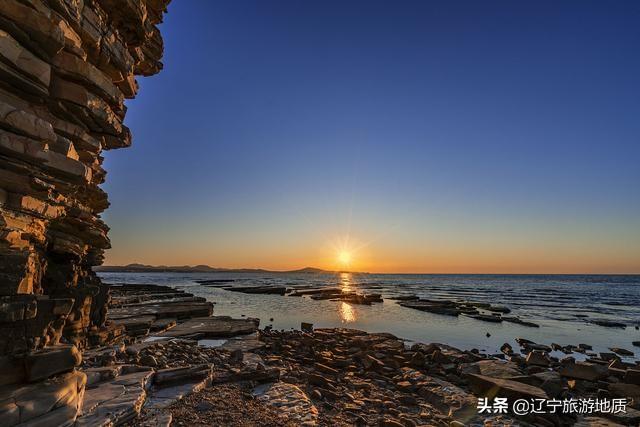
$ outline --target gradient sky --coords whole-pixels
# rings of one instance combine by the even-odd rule
[[[142,80],[138,98],[128,103],[127,123],[134,135],[133,148],[106,153],[107,184],[112,205],[103,216],[110,226],[113,249],[107,252],[106,264],[141,263],[284,269],[312,266],[341,269],[336,257],[343,245],[352,253],[351,269],[382,272],[640,273],[640,4],[636,1],[297,1],[217,1],[173,0],[161,29],[165,40],[164,72]]]

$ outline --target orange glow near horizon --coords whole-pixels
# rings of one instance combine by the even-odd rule
[[[585,237],[579,244],[571,241],[562,242],[542,237],[517,236],[521,238],[501,237],[469,231],[465,234],[444,233],[427,235],[418,233],[397,237],[389,234],[368,241],[347,233],[327,238],[323,233],[282,241],[276,246],[271,241],[233,238],[216,240],[176,236],[171,245],[136,238],[134,234],[115,244],[113,250],[107,252],[106,265],[125,265],[131,263],[178,266],[203,264],[223,268],[259,268],[282,271],[310,267],[333,271],[347,271],[377,273],[510,274],[638,274],[640,270],[639,250],[634,240],[626,243],[622,238],[612,243],[600,241],[597,245]]]

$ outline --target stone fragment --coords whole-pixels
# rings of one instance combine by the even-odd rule
[[[490,398],[496,397],[505,397],[511,399],[548,399],[547,394],[540,388],[512,380],[496,378],[475,374],[469,374],[468,379],[475,394],[482,396],[486,396]]]
[[[541,366],[546,367],[550,365],[550,361],[547,353],[538,350],[534,350],[529,353],[526,358],[525,361],[526,364],[529,365]]]
[[[207,378],[211,378],[212,372],[212,365],[203,364],[205,365],[200,365],[178,368],[161,369],[157,371],[154,380],[154,385],[161,387],[165,387],[172,384],[202,381]]]
[[[584,362],[577,362],[573,363],[569,363],[562,365],[558,372],[565,377],[590,381],[596,381],[605,378],[608,374],[608,370],[606,366]]]
[[[464,374],[478,374],[491,377],[507,379],[522,376],[523,372],[519,368],[517,364],[512,362],[506,362],[495,360],[484,360],[478,362],[462,365],[461,366],[460,371]]]

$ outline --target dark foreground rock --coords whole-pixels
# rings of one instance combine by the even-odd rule
[[[215,421],[218,425],[376,425],[393,426],[433,425],[444,426],[481,425],[487,422],[497,425],[568,425],[592,422],[604,425],[633,424],[637,408],[638,380],[634,364],[623,362],[614,352],[602,355],[607,358],[575,363],[571,358],[560,361],[548,354],[554,349],[572,349],[588,351],[586,343],[574,346],[544,345],[519,337],[520,354],[507,344],[503,345],[503,360],[471,351],[463,351],[441,344],[416,344],[409,348],[401,339],[386,333],[371,334],[352,329],[314,329],[312,324],[303,324],[303,331],[258,330],[259,320],[209,316],[175,321],[176,325],[148,338],[137,336],[125,345],[86,352],[84,370],[91,380],[89,390],[112,390],[120,377],[127,375],[148,379],[145,388],[132,383],[130,396],[118,404],[119,414],[114,424],[125,422],[134,425],[165,425],[169,422],[202,425]],[[478,398],[539,399],[597,398],[604,396],[629,398],[626,414],[597,414],[589,421],[575,415],[539,415],[515,416],[511,410],[505,414],[478,413]],[[125,295],[120,300],[118,316],[137,311],[141,304],[159,302],[139,296],[132,299]],[[336,298],[334,291],[306,290],[304,295]],[[451,309],[452,305],[418,301],[423,304]],[[250,409],[262,411],[266,416],[258,421]],[[162,300],[167,304],[181,295],[173,295]],[[204,347],[198,343],[216,343],[216,347]],[[223,403],[220,395],[233,399]],[[150,287],[147,292],[164,293]],[[225,404],[229,413],[220,413]],[[506,312],[499,307],[494,313]],[[102,414],[97,407],[93,414]]]
[[[111,425],[151,426],[192,425],[251,426],[255,425],[310,426],[427,426],[502,425],[543,426],[586,425],[635,425],[639,420],[640,378],[636,364],[623,361],[615,352],[593,355],[581,363],[570,357],[560,360],[550,355],[551,350],[572,349],[589,352],[587,343],[570,346],[541,344],[519,337],[520,353],[505,343],[499,358],[472,351],[462,351],[443,344],[415,344],[410,347],[402,340],[388,333],[371,333],[350,329],[319,329],[303,322],[301,331],[258,330],[259,319],[234,319],[223,316],[195,316],[203,302],[195,299],[189,302],[196,308],[183,307],[188,294],[161,286],[114,286],[113,312],[126,330],[119,343],[85,350],[78,371],[79,353],[74,346],[60,346],[47,350],[57,352],[55,364],[43,365],[35,354],[29,368],[16,375],[39,377],[49,372],[67,371],[45,384],[41,382],[0,396],[0,407],[13,425],[27,418],[40,420],[65,420],[78,426]],[[512,403],[517,399],[605,398],[627,399],[626,413],[581,415],[549,414],[514,415]],[[479,399],[509,398],[505,413],[479,413]],[[153,323],[168,319],[161,330],[154,330]],[[140,307],[155,311],[140,315]],[[175,317],[156,317],[171,312]]]

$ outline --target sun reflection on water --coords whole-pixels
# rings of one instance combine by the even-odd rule
[[[342,302],[339,310],[342,323],[351,323],[356,321],[356,313],[353,307],[349,304],[345,302]]]
[[[342,272],[344,273],[340,273],[340,281],[339,285],[343,292],[350,292],[354,289],[351,288],[351,275],[350,273]]]

